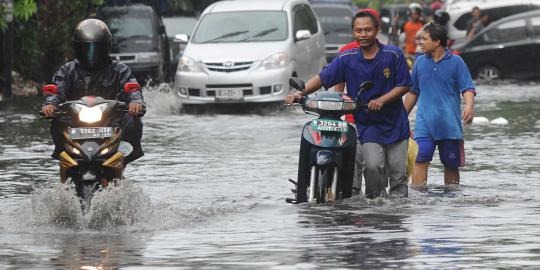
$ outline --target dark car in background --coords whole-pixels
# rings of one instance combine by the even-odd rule
[[[344,45],[351,42],[353,40],[351,28],[353,13],[349,5],[337,4],[311,4],[322,26],[326,43],[326,59],[329,64],[337,54],[340,48]]]
[[[473,77],[482,80],[492,80],[506,78],[525,79],[540,78],[540,10],[536,10],[518,14],[496,21],[483,30],[469,42],[462,46],[456,48],[467,65]]]
[[[111,6],[103,7],[97,10],[97,17],[105,22],[108,26],[113,36],[112,45],[112,51],[111,55],[114,60],[127,64],[131,69],[139,83],[145,83],[150,79],[155,83],[160,83],[168,80],[169,74],[169,64],[170,60],[169,51],[169,46],[164,26],[162,22],[161,18],[153,7],[141,4],[133,5]]]

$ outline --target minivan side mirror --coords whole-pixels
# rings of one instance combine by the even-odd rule
[[[176,34],[174,37],[174,42],[182,44],[187,44],[189,40],[188,36],[185,34]]]
[[[308,30],[298,30],[295,35],[295,36],[296,41],[307,40],[305,39],[310,39],[311,37],[312,36],[310,31]]]

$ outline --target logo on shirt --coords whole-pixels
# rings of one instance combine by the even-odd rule
[[[390,78],[391,72],[389,68],[388,67],[383,70],[383,74],[387,79]]]

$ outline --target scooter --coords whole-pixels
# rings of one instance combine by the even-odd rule
[[[123,178],[124,164],[124,159],[132,152],[133,148],[129,143],[122,141],[122,117],[129,110],[126,103],[115,100],[109,100],[94,96],[85,96],[78,100],[70,101],[60,104],[53,117],[46,117],[40,112],[43,119],[52,119],[57,122],[62,135],[62,140],[65,150],[59,154],[60,166],[60,179],[62,183],[74,183],[76,193],[80,200],[83,213],[89,208],[92,197],[96,191],[106,187],[111,183]],[[58,94],[57,85],[52,84],[43,86],[42,91],[47,94]],[[138,83],[127,83],[124,88],[124,92],[132,92],[141,88]],[[144,110],[139,116],[144,116]]]
[[[360,109],[366,109],[368,104],[363,104],[357,95],[356,101],[342,93],[333,91],[319,91],[303,98],[296,105],[301,105],[304,112],[319,117],[306,123],[303,128],[299,156],[298,177],[296,182],[289,179],[296,187],[293,191],[296,195],[295,199],[289,198],[285,200],[290,203],[301,203],[305,202],[316,203],[326,203],[345,198],[351,197],[352,193],[357,137],[356,128],[347,122],[341,120],[341,116],[353,113]],[[301,79],[291,78],[289,83],[292,88],[303,91],[305,84]],[[368,81],[361,84],[358,95],[373,87],[373,83]]]

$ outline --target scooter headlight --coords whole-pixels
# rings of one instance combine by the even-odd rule
[[[78,108],[79,120],[86,123],[94,123],[99,121],[102,119],[103,111],[107,106],[107,104],[102,104],[91,107],[88,107],[83,105],[77,104]]]
[[[354,102],[343,102],[343,110],[355,110],[356,108],[356,103]]]
[[[337,111],[343,109],[343,102],[329,101],[318,101],[318,109],[325,110]]]
[[[305,106],[308,108],[313,109],[317,109],[318,107],[317,101],[315,100],[308,100],[305,102]]]

